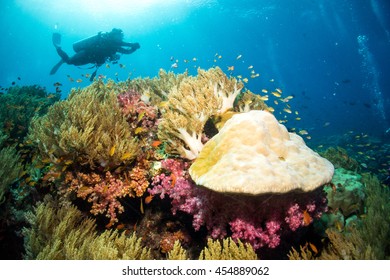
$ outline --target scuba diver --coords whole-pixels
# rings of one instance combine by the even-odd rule
[[[90,81],[93,80],[99,67],[106,62],[110,62],[117,63],[120,57],[120,54],[130,54],[140,48],[139,43],[128,43],[123,41],[123,32],[121,29],[113,28],[111,32],[99,32],[97,35],[84,39],[73,44],[73,48],[76,53],[70,57],[61,49],[61,35],[58,33],[54,33],[52,39],[54,46],[61,59],[52,69],[50,73],[51,75],[55,74],[61,65],[65,63],[77,66],[88,64],[95,64],[96,69],[91,76]]]

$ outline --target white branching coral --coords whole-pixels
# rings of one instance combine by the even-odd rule
[[[190,160],[195,159],[203,147],[203,133],[204,127],[207,121],[211,116],[223,114],[233,108],[233,104],[235,99],[242,89],[243,85],[233,78],[228,78],[219,67],[206,70],[198,69],[198,76],[194,77],[190,76],[182,79],[178,85],[172,88],[168,95],[167,109],[163,114],[159,127],[159,138],[168,143],[168,151],[181,156]]]

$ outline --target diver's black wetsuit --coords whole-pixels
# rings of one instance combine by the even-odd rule
[[[140,48],[139,43],[129,43],[123,41],[123,32],[119,29],[114,29],[110,32],[103,33],[101,32],[94,36],[83,40],[74,44],[73,47],[76,53],[70,57],[62,49],[60,45],[61,38],[59,33],[53,34],[53,43],[61,59],[61,61],[56,64],[51,71],[50,74],[55,74],[61,65],[65,63],[78,66],[88,64],[94,64],[97,68],[108,61],[117,61],[121,55],[118,54],[130,54]],[[91,76],[91,81],[95,77],[97,69]]]

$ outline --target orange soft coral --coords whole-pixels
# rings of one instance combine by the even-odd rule
[[[105,175],[100,175],[96,173],[85,174],[78,171],[75,175],[70,172],[67,172],[65,182],[70,185],[66,192],[76,192],[77,196],[92,203],[91,213],[95,215],[106,213],[106,215],[110,220],[109,224],[110,226],[117,222],[117,213],[123,213],[124,208],[118,199],[127,196],[134,196],[134,194],[131,185],[116,174],[112,174],[106,171]]]

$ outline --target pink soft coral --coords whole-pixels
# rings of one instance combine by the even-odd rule
[[[118,101],[123,113],[126,117],[128,122],[133,129],[140,128],[144,128],[143,132],[146,132],[152,128],[156,127],[157,117],[157,108],[143,101],[140,94],[132,89],[118,95]]]
[[[303,212],[306,210],[311,217],[319,217],[324,208],[325,203],[321,190],[311,193],[277,195],[249,196],[217,193],[196,185],[188,176],[186,164],[177,160],[168,159],[162,162],[163,167],[169,174],[162,173],[153,178],[153,188],[148,191],[154,195],[160,195],[160,199],[168,196],[171,200],[173,215],[180,211],[185,212],[193,217],[192,225],[195,230],[199,230],[202,226],[206,227],[211,237],[215,239],[231,235],[233,238],[248,242],[256,249],[266,246],[270,248],[275,248],[280,244],[283,234],[294,231],[305,225]]]

